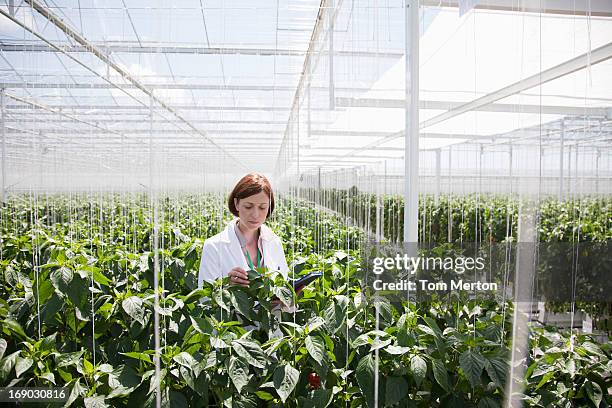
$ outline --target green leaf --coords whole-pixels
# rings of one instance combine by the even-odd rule
[[[141,352],[128,352],[124,353],[119,353],[125,356],[147,362],[148,363],[153,364],[153,363],[149,355]]]
[[[570,374],[570,378],[573,380],[575,376],[576,372],[576,363],[574,359],[573,358],[569,358],[566,362],[565,364],[565,368],[568,373]]]
[[[294,389],[298,381],[299,377],[299,371],[293,367],[289,364],[285,364],[276,368],[273,375],[273,380],[276,391],[281,399],[283,403],[285,402]]]
[[[80,358],[84,352],[82,349],[81,351],[69,353],[60,354],[55,356],[56,366],[59,367],[73,366],[77,364]]]
[[[216,349],[222,349],[230,347],[223,339],[217,337],[211,336],[209,340],[212,347]]]
[[[405,347],[393,345],[386,346],[383,350],[390,354],[395,355],[402,355],[410,351],[410,347]]]
[[[248,394],[244,395],[241,395],[239,399],[234,399],[232,403],[232,408],[257,408],[258,406],[258,401],[256,397],[252,395]]]
[[[22,327],[18,322],[13,319],[9,318],[7,318],[1,323],[7,328],[21,339],[28,340],[29,338],[24,331]]]
[[[18,355],[16,359],[15,366],[16,377],[18,378],[25,372],[33,365],[33,361],[31,357],[26,357],[24,358]]]
[[[48,274],[45,271],[43,274],[39,275],[38,280],[39,278],[38,285],[35,284],[33,288],[35,294],[37,294],[38,302],[41,304],[45,304],[49,298],[54,292],[54,287],[50,281],[47,277]]]
[[[70,373],[65,371],[60,368],[57,368],[57,371],[60,376],[64,381],[65,383],[69,383],[73,378],[71,374]]]
[[[211,288],[209,287],[205,287],[201,289],[196,289],[192,291],[182,299],[185,304],[193,303],[199,301],[201,298],[206,297],[210,297],[211,293]]]
[[[293,297],[290,289],[286,287],[279,286],[275,286],[274,288],[273,286],[273,294],[279,299],[280,299],[283,304],[287,306],[291,306],[293,303]]]
[[[145,323],[145,312],[143,306],[143,302],[141,298],[137,296],[130,296],[130,297],[122,301],[122,307],[125,312],[133,319],[141,323],[144,327]]]
[[[389,345],[393,341],[390,339],[383,340],[377,337],[372,341],[370,352],[372,352],[378,349],[384,348]]]
[[[1,338],[0,339],[0,361],[3,357],[7,347],[7,343],[5,339]]]
[[[10,373],[15,365],[17,357],[22,352],[19,350],[5,357],[4,359],[0,360],[0,383],[7,379]]]
[[[63,266],[51,272],[50,277],[52,284],[61,295],[65,295],[67,293],[68,287],[74,276],[73,271],[67,267]]]
[[[189,353],[185,352],[182,352],[177,355],[173,357],[173,360],[179,364],[191,370],[193,370],[199,364]]]
[[[444,362],[438,359],[432,359],[432,365],[434,377],[440,386],[447,392],[451,392],[451,388],[449,382],[447,370]]]
[[[315,316],[311,319],[310,319],[306,326],[308,331],[308,333],[310,333],[316,330],[325,324],[325,320],[319,316]]]
[[[597,355],[603,357],[605,356],[599,346],[591,342],[585,342],[581,344],[581,349],[582,347],[586,351],[585,355],[591,354],[592,355]]]
[[[373,356],[369,353],[359,361],[356,372],[357,381],[361,390],[362,394],[369,408],[374,406],[374,373],[375,369]]]
[[[235,309],[241,314],[250,320],[254,319],[253,312],[254,304],[253,300],[247,293],[242,290],[236,290],[232,291],[230,296],[231,302]]]
[[[82,386],[80,382],[80,379],[77,379],[74,383],[71,390],[69,397],[65,404],[66,407],[70,406],[75,400],[81,396],[83,396],[87,391],[87,389]]]
[[[50,383],[54,385],[56,385],[55,378],[52,372],[47,372],[40,375],[40,378],[42,378],[46,380]]]
[[[508,363],[504,360],[500,358],[495,358],[490,360],[486,360],[485,369],[491,381],[495,383],[498,388],[504,389],[505,385],[505,381],[507,374],[508,367]]]
[[[368,334],[364,333],[360,335],[352,342],[352,347],[356,349],[360,347],[361,346],[366,345],[370,343],[370,338]],[[391,347],[393,346],[388,346]]]
[[[346,318],[346,302],[341,303],[336,301],[337,296],[334,301],[329,303],[328,307],[325,309],[324,313],[325,323],[328,330],[333,334],[341,327],[344,322]]]
[[[93,272],[93,280],[101,285],[108,286],[110,286],[111,282],[101,271],[96,268]]]
[[[73,304],[77,307],[77,317],[81,320],[89,320],[87,316],[91,311],[89,303],[89,293],[90,295],[89,280],[82,278],[79,274],[75,274],[70,284],[66,288],[65,293]]]
[[[169,307],[165,307],[157,306],[153,309],[156,310],[159,315],[165,316],[169,316],[171,317],[173,313],[173,308]]]
[[[97,395],[99,396],[85,397],[84,402],[85,408],[107,408],[108,406],[105,401],[105,397],[103,396]]]
[[[249,381],[249,370],[248,365],[238,358],[230,355],[228,367],[228,372],[229,376],[237,390],[239,394],[242,389]]]
[[[594,403],[595,407],[599,407],[603,398],[603,394],[601,388],[598,383],[591,381],[587,380],[584,385],[585,390],[588,397]]]
[[[304,403],[304,408],[325,408],[331,404],[333,395],[332,390],[326,389],[317,389],[310,392],[309,398]]]
[[[460,366],[473,388],[480,382],[480,378],[481,374],[487,360],[479,353],[475,351],[470,350],[466,350],[460,355],[459,360]]]
[[[225,289],[217,289],[213,294],[213,299],[217,304],[217,305],[223,309],[228,312],[230,312],[230,309],[226,302],[231,302],[231,298],[229,292]]]
[[[396,376],[392,376],[387,378],[386,384],[385,401],[386,406],[394,404],[401,401],[405,398],[408,393],[408,383],[405,378]]]
[[[271,394],[265,391],[256,391],[255,393],[257,397],[265,401],[270,401],[274,399],[275,397]]]
[[[414,379],[418,387],[425,378],[427,373],[427,364],[425,360],[421,357],[416,355],[411,358],[410,363],[410,367],[413,374]]]
[[[189,316],[191,321],[192,325],[197,332],[204,334],[211,334],[213,330],[213,328],[209,321],[205,319],[192,316]]]
[[[83,366],[85,374],[91,374],[94,372],[94,368],[92,363],[90,362],[85,358],[83,360]]]
[[[108,377],[108,385],[114,390],[106,397],[110,399],[119,396],[127,396],[141,384],[141,378],[134,369],[127,365],[121,365],[114,370]]]
[[[314,361],[321,366],[325,366],[327,363],[327,357],[325,345],[323,340],[318,336],[308,335],[305,339],[305,345],[308,352]]]
[[[432,331],[435,337],[437,337],[441,338],[442,336],[442,332],[434,319],[430,318],[432,317],[423,317],[423,319],[426,323],[427,325]]]
[[[233,341],[232,346],[235,352],[241,357],[249,364],[255,367],[260,368],[264,368],[268,362],[268,358],[259,345],[253,341],[246,339],[242,338]]]
[[[53,350],[56,346],[56,341],[57,333],[54,333],[42,339],[40,346],[40,351],[46,351]]]

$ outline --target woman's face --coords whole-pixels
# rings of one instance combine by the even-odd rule
[[[249,229],[258,229],[266,220],[270,202],[266,192],[261,192],[242,199],[234,199],[235,206],[238,211],[241,225],[242,225]]]

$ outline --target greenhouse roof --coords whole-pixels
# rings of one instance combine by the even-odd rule
[[[123,0],[66,2],[29,0],[24,2],[9,1],[0,7],[0,61],[5,92],[5,127],[12,163],[33,159],[31,139],[44,140],[45,150],[71,155],[78,167],[102,156],[108,167],[129,157],[137,167],[153,147],[164,155],[165,166],[177,169],[192,163],[214,163],[216,167],[288,172],[356,166],[404,156],[405,102],[405,16],[403,2],[282,0],[275,2],[189,0],[180,2]],[[420,74],[420,150],[432,150],[463,143],[492,144],[531,143],[534,137],[554,142],[563,128],[578,135],[583,146],[609,150],[612,127],[612,6],[604,1],[592,1],[590,10],[577,10],[567,1],[557,0],[546,10],[520,10],[502,6],[515,2],[485,1],[461,15],[456,1],[424,1],[421,10]]]

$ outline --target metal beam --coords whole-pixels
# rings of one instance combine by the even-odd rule
[[[578,2],[574,0],[550,0],[535,2],[518,2],[515,0],[487,0],[480,2],[476,2],[474,9],[522,12],[553,14],[574,15],[608,17],[612,17],[612,4],[607,0],[593,0]],[[421,0],[422,7],[447,8],[459,8],[459,4],[461,0]]]
[[[519,114],[523,113],[540,114],[552,114],[578,116],[580,115],[591,116],[605,116],[607,108],[603,107],[566,106],[544,105],[506,104],[490,104],[477,107],[474,111],[497,112],[503,112]],[[340,97],[336,99],[336,107],[360,107],[383,108],[390,108],[403,109],[405,101],[401,99],[350,98]],[[421,100],[419,103],[419,109],[444,110],[453,110],[465,104],[461,102],[456,102],[428,100]]]
[[[147,83],[142,85],[150,89],[168,89],[191,90],[209,90],[232,91],[282,91],[291,92],[295,91],[295,86],[275,85],[263,86],[265,85],[226,85],[187,83]],[[0,84],[0,88],[13,89],[20,89],[24,88],[29,89],[112,89],[119,87],[122,89],[136,89],[136,86],[132,84],[117,84],[117,86],[110,85],[106,83],[50,83],[25,82],[5,82]]]
[[[197,128],[171,107],[163,101],[155,96],[152,90],[145,87],[127,71],[110,59],[109,55],[100,50],[79,33],[74,30],[65,24],[63,20],[58,17],[45,6],[37,0],[25,0],[30,6],[68,36],[84,47],[88,48],[89,52],[93,54],[110,68],[120,74],[123,78],[137,87],[137,88],[150,97],[153,102],[159,105],[188,126],[194,130],[194,132],[200,135],[214,145],[215,143],[204,133]],[[0,9],[0,12],[7,17],[41,39],[46,41],[50,46],[57,47],[46,39],[32,28],[7,14],[4,10]],[[228,152],[225,152],[228,158],[233,159],[239,166],[243,167],[240,161]]]
[[[306,56],[306,51],[297,49],[236,48],[206,47],[201,47],[186,45],[145,45],[141,46],[136,43],[126,42],[119,43],[92,43],[93,46],[106,54],[117,53],[175,54],[222,55],[267,56],[279,56],[302,57]],[[0,50],[8,52],[56,52],[79,53],[87,53],[91,50],[85,45],[58,44],[58,49],[44,44],[36,43],[29,44],[25,43],[9,43],[5,41],[0,42]],[[334,56],[351,57],[390,58],[401,58],[404,53],[389,51],[335,51]],[[322,55],[328,55],[326,51],[322,51]]]
[[[300,95],[306,84],[310,79],[309,73],[312,72],[313,56],[317,55],[315,48],[322,31],[325,27],[323,26],[329,5],[330,0],[321,0],[315,24],[313,29],[304,61],[302,70],[298,84],[293,98],[293,102],[291,108],[291,113],[285,130],[284,139],[279,150],[274,173],[275,175],[279,173],[284,148],[288,142],[291,122],[291,117],[299,108],[299,103]],[[335,13],[330,17],[335,19]]]
[[[64,112],[61,111],[61,109],[55,109],[51,107],[37,103],[37,102],[22,98],[5,92],[4,95],[10,98],[23,104],[18,106],[29,109],[43,110],[49,112],[53,114],[62,116],[68,118],[74,122],[86,125],[97,129],[106,133],[112,133],[119,134],[117,132],[107,128],[102,127],[95,123],[88,122]],[[9,105],[3,105],[8,108]],[[6,109],[4,112],[6,113]]]
[[[295,92],[296,86],[280,85],[235,85],[188,83],[164,82],[166,83],[143,83],[144,86],[150,89],[170,89],[203,90],[238,91],[258,91],[275,92],[280,91]],[[40,82],[0,82],[0,88],[13,89],[118,89],[137,89],[135,85],[129,83],[125,84],[119,84],[97,83],[90,82],[90,78],[98,78],[93,76],[91,77],[85,77],[84,83]],[[335,90],[339,92],[345,92],[349,93],[370,91],[370,87],[342,87],[336,86]],[[328,87],[312,86],[311,91],[321,91],[327,92]],[[200,79],[199,77],[175,76],[173,80],[177,78],[188,78],[189,80]],[[156,76],[159,78],[166,78],[163,76]],[[82,75],[79,79],[83,79]]]
[[[151,130],[145,129],[113,129],[113,132],[121,137],[121,135],[126,135],[130,134],[134,135],[139,134],[145,135],[152,134],[172,135],[172,141],[177,138],[173,135],[182,134],[191,134],[191,139],[196,137],[191,130],[161,129],[155,129]],[[94,131],[83,129],[36,128],[30,130],[37,131],[41,131],[47,134],[60,134],[83,135],[89,135],[103,133],[108,133],[111,131],[107,129],[101,129],[101,131]],[[223,134],[238,135],[242,134],[257,135],[282,135],[282,131],[269,131],[263,130],[259,131],[255,130],[221,130],[207,130],[207,133],[212,134]],[[268,138],[265,140],[282,140],[282,137],[276,138]],[[245,140],[245,138],[237,138],[240,140]]]
[[[400,159],[404,156],[382,155],[365,155],[353,156],[357,159],[378,159],[376,160],[385,159]],[[304,161],[303,160],[311,158],[312,159],[321,158],[324,160],[319,160],[323,163],[327,161],[326,159],[338,157],[333,154],[317,154],[315,155],[302,155],[302,158],[300,158],[300,162]],[[397,152],[404,153],[399,151]]]
[[[255,124],[260,125],[286,125],[286,121],[268,121],[246,120],[191,120],[192,123],[212,124],[223,125],[235,124],[238,125],[251,125]],[[14,117],[10,118],[6,118],[6,122],[31,123],[74,123],[74,120],[54,119],[41,118],[37,119],[30,119],[22,118],[21,113],[19,118]],[[121,119],[121,116],[117,116],[112,119],[102,119],[92,118],[92,115],[86,115],[92,122],[97,124],[104,123],[119,123],[123,124],[132,123],[143,124],[143,119]],[[182,123],[175,120],[163,120],[157,119],[152,121],[153,123],[160,124],[167,124]]]
[[[520,114],[552,114],[570,116],[589,116],[606,117],[608,107],[588,107],[570,106],[507,104],[490,104],[477,107],[472,111],[493,112],[500,112]],[[339,97],[335,99],[337,108],[356,107],[385,108],[403,109],[404,100],[398,99],[363,99]],[[192,110],[237,110],[252,111],[256,110],[267,111],[289,111],[291,108],[281,107],[247,106],[209,106],[187,105],[173,105],[175,109]],[[52,105],[53,109],[105,109],[146,110],[145,106],[127,105]],[[444,110],[450,110],[458,108],[465,104],[457,102],[439,101],[419,101],[419,109]],[[25,109],[19,105],[8,105],[7,109]],[[327,108],[310,108],[315,111],[327,111]]]
[[[284,107],[243,106],[208,106],[186,105],[172,105],[173,113],[175,109],[177,110],[198,110],[221,111],[274,111],[285,112],[290,110],[290,108]],[[144,106],[132,105],[47,105],[51,109],[74,110],[92,110],[96,109],[101,110],[147,110],[148,108]],[[7,109],[12,110],[30,109],[29,107],[21,105],[7,105]],[[327,111],[326,108],[320,108],[314,110]],[[190,126],[195,131],[199,131],[197,128]]]
[[[420,134],[420,139],[430,138],[431,139],[462,139],[481,140],[512,139],[511,133],[488,135],[466,134],[424,132]],[[334,131],[313,131],[313,135],[326,136],[362,137],[377,137],[390,138],[394,139],[399,137],[397,132],[378,132],[356,131],[342,131],[336,130]],[[405,133],[402,131],[401,136]],[[347,149],[351,149],[351,147],[347,147]]]
[[[575,72],[589,66],[595,65],[612,57],[612,42],[591,51],[571,59],[556,66],[497,90],[474,100],[451,109],[446,112],[429,119],[421,123],[421,128],[426,128],[450,119],[466,112],[473,111],[477,109],[536,86],[540,86],[553,80]]]
[[[612,42],[605,45],[594,50],[589,54],[584,54],[537,74],[503,88],[467,103],[463,104],[425,121],[421,122],[419,127],[422,129],[452,118],[469,111],[472,111],[484,106],[489,105],[496,101],[550,81],[584,68],[589,65],[593,65],[606,60],[612,57]],[[404,131],[399,131],[367,145],[353,150],[348,154],[337,159],[342,160],[360,151],[368,149],[388,142],[404,136]]]

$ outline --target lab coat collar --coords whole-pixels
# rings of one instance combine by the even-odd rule
[[[234,241],[239,245],[238,239],[234,231],[235,225],[239,218],[234,218],[226,227],[221,233],[220,240],[227,243],[233,243]],[[260,238],[265,241],[270,241],[274,238],[274,234],[270,228],[262,224],[260,228]]]

